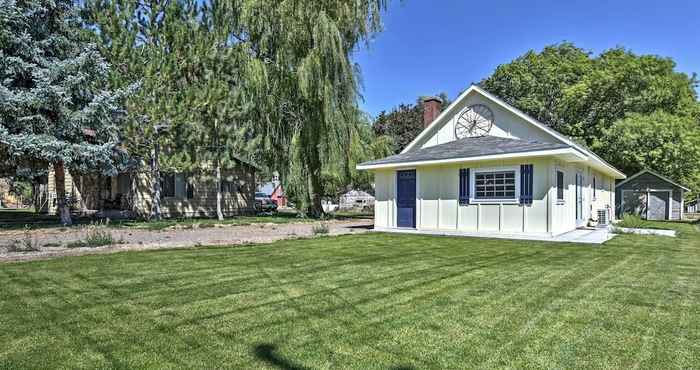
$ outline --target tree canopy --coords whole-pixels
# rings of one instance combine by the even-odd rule
[[[58,189],[63,180],[64,168],[79,173],[97,172],[114,176],[120,168],[126,165],[126,157],[120,147],[122,118],[124,114],[122,100],[127,90],[115,92],[105,88],[110,67],[93,44],[88,43],[82,28],[82,20],[70,0],[18,2],[11,0],[0,0],[0,103],[0,165],[5,174],[33,177],[46,172],[49,165],[53,165],[56,175],[58,205],[62,222],[68,225],[71,221],[62,187]]]
[[[480,85],[503,99],[510,104],[563,133],[589,146],[612,164],[630,174],[639,169],[649,167],[697,189],[700,185],[697,181],[700,157],[690,155],[697,152],[698,142],[694,139],[700,129],[700,105],[695,88],[698,84],[698,78],[676,71],[674,60],[654,55],[638,55],[621,47],[607,50],[596,56],[568,42],[546,47],[540,52],[530,51],[510,62],[499,66],[492,75],[481,81]]]
[[[415,104],[401,104],[388,112],[382,110],[374,122],[373,127],[375,134],[379,136],[385,136],[389,138],[392,148],[392,152],[395,154],[400,152],[421,133],[424,128],[423,107],[423,98],[419,97]],[[442,102],[442,109],[445,109],[451,103],[445,93],[438,94]]]
[[[114,79],[119,82],[144,79],[144,93],[130,103],[135,118],[142,117],[134,126],[144,128],[143,122],[179,122],[164,143],[169,148],[166,163],[176,166],[199,161],[209,148],[221,148],[222,143],[212,141],[226,138],[226,151],[243,154],[281,174],[293,199],[306,212],[316,215],[322,213],[320,201],[329,188],[325,180],[347,184],[353,183],[349,142],[364,139],[361,114],[357,107],[359,70],[351,61],[351,54],[358,44],[367,40],[380,29],[379,12],[387,5],[381,0],[315,2],[296,0],[272,1],[267,0],[215,1],[200,2],[183,0],[168,2],[153,0],[136,3],[124,0],[90,0],[84,7],[110,61],[125,60],[129,64]],[[149,136],[146,125],[145,135],[133,135],[141,138]]]

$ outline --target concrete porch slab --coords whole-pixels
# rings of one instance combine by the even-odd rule
[[[524,234],[492,232],[469,232],[438,230],[397,229],[389,228],[375,228],[374,231],[381,232],[427,235],[454,236],[503,239],[524,240],[555,242],[563,242],[593,244],[602,244],[615,236],[607,228],[593,229],[578,229],[565,233],[554,236],[543,233],[530,233]]]

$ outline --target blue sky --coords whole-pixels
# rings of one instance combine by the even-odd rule
[[[446,92],[451,99],[468,86],[491,74],[498,65],[510,61],[530,49],[540,50],[546,45],[566,40],[595,53],[617,46],[623,46],[638,54],[655,54],[673,58],[677,63],[677,70],[685,73],[700,72],[700,0],[676,1],[620,0],[598,1],[543,0],[539,1],[496,0],[488,1],[458,0],[391,0],[390,7],[383,19],[385,29],[370,44],[369,48],[363,48],[354,55],[354,59],[362,68],[364,102],[360,106],[374,116],[403,102],[414,102],[418,96]]]

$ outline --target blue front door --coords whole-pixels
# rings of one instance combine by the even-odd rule
[[[397,227],[415,228],[416,222],[416,170],[405,170],[403,171],[397,171]]]

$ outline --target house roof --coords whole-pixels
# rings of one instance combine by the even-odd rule
[[[681,188],[686,191],[690,191],[690,189],[664,176],[656,172],[649,169],[645,169],[641,171],[627,178],[627,179],[616,184],[616,187],[620,187],[622,185],[627,183],[643,174],[648,173],[661,179],[671,184]]]
[[[475,92],[519,117],[528,123],[547,133],[563,143],[580,152],[602,168],[620,178],[625,179],[625,174],[614,167],[598,156],[587,148],[575,142],[571,139],[535,119],[502,100],[496,96],[476,85],[472,85],[466,90],[454,101],[426,128],[403,150],[401,154],[416,150],[416,146],[439,126],[444,120],[449,119],[461,102],[465,100],[470,93]]]
[[[569,145],[558,143],[547,143],[490,136],[466,138],[412,151],[407,152],[360,164],[357,168],[372,168],[380,165],[415,164],[428,161],[437,161],[456,160],[506,154],[531,154],[535,153],[550,154],[556,154],[563,150],[572,149]]]

